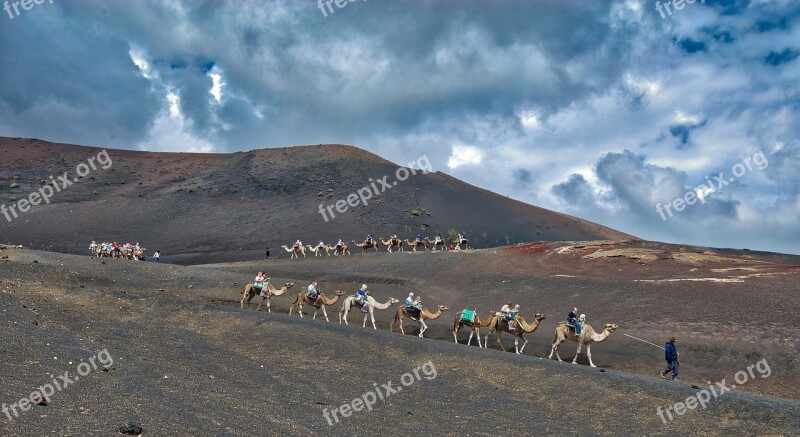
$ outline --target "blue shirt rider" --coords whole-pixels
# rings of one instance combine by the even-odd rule
[[[369,296],[369,292],[367,291],[368,287],[366,284],[362,284],[361,288],[358,291],[356,297],[356,302],[362,306],[361,311],[364,312],[369,312],[369,305],[368,301],[367,296]]]

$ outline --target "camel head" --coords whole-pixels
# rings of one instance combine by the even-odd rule
[[[538,322],[539,322],[546,319],[546,315],[545,314],[537,313],[535,314],[534,315],[534,319]]]
[[[335,293],[335,296],[342,296],[344,294],[341,290],[337,290]]]
[[[390,299],[390,305],[393,305],[399,303],[401,302],[399,300],[392,297]]]
[[[293,282],[289,282],[291,283],[284,283],[284,285],[287,289],[290,288],[296,284]]]
[[[441,311],[445,311],[449,310],[449,307],[442,305],[438,305],[437,308],[437,310]]]
[[[614,324],[605,324],[604,326],[604,330],[608,330],[609,332],[609,333],[614,331],[614,330],[618,329],[618,325]]]

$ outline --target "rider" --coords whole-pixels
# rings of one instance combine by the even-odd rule
[[[324,248],[325,246],[322,240],[320,240],[318,245],[316,246],[319,248],[325,249]]]
[[[391,242],[392,244],[396,244],[398,240],[397,234],[395,233],[393,233],[391,237]]]
[[[321,300],[322,296],[321,292],[316,289],[317,285],[318,285],[316,281],[314,281],[308,286],[307,290],[307,294],[308,298],[313,300],[315,305],[319,304]]]
[[[405,307],[408,312],[412,315],[411,319],[415,321],[417,316],[418,318],[421,311],[421,298],[419,297],[414,298],[414,293],[410,292],[405,302]]]
[[[96,241],[93,240],[90,245],[89,248],[90,252],[95,253],[97,248],[97,244]]]
[[[136,251],[140,251],[141,249],[140,243],[138,242],[136,242],[134,246],[134,248]]]
[[[368,234],[365,241],[368,244],[372,244],[373,242],[373,238],[371,234]]]
[[[256,290],[260,290],[260,297],[266,297],[266,293],[268,281],[268,279],[263,272],[259,271],[257,276],[255,277],[253,286]]]
[[[443,243],[443,239],[440,233],[437,233],[434,244],[437,245],[439,245]]]
[[[501,307],[500,312],[503,319],[507,321],[510,320],[509,315],[512,310],[513,305],[512,301],[508,301]]]
[[[508,318],[509,322],[509,329],[510,331],[514,331],[514,324],[512,323],[516,318],[520,310],[520,306],[521,305],[517,304],[511,309],[510,309]]]
[[[293,247],[295,248],[304,246],[299,238],[294,244]]]
[[[341,238],[337,241],[336,247],[342,248],[344,244]]]
[[[362,306],[361,311],[364,312],[368,312],[369,306],[368,299],[367,301],[367,296],[369,296],[369,292],[367,291],[368,287],[366,284],[362,284],[361,288],[358,291],[356,297],[356,302]]]
[[[417,243],[421,243],[423,242],[423,238],[421,234],[420,233],[417,237],[416,241]]]
[[[581,330],[580,323],[578,320],[577,310],[578,311],[577,307],[573,307],[572,311],[568,314],[567,321],[567,325],[575,329],[576,335],[580,335]]]

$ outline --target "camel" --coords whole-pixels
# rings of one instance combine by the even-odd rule
[[[398,307],[395,317],[390,326],[390,332],[392,332],[394,324],[399,321],[400,330],[403,335],[404,333],[403,322],[403,318],[407,317],[421,324],[421,329],[418,337],[423,337],[423,334],[428,327],[423,320],[433,320],[439,318],[443,312],[449,309],[447,306],[441,305],[437,305],[437,313],[431,313],[423,306],[420,312],[419,318],[415,319],[404,306]]]
[[[350,253],[349,249],[347,245],[343,243],[341,246],[337,245],[336,246],[332,245],[326,245],[325,249],[330,255],[330,251],[333,251],[335,256],[337,256],[341,253],[343,255],[345,254],[350,255]]]
[[[426,252],[427,250],[427,244],[424,240],[420,241],[415,240],[411,241],[406,239],[405,242],[407,245],[411,246],[413,251],[416,251],[417,246],[422,246]]]
[[[133,252],[134,259],[138,260],[143,261],[147,258],[145,254],[146,248],[141,248],[138,250],[134,249]]]
[[[352,242],[356,247],[362,248],[362,253],[366,252],[369,249],[374,248],[376,253],[377,251],[378,253],[378,244],[377,242],[373,240],[373,241],[369,243],[365,241],[361,243],[358,243],[352,240]]]
[[[489,331],[485,337],[484,348],[488,347],[488,338],[490,334],[496,330],[497,334],[497,341],[503,351],[506,351],[501,339],[502,332],[507,331],[513,334],[515,338],[515,350],[517,354],[522,354],[526,345],[529,340],[524,339],[523,333],[533,333],[539,326],[541,321],[547,318],[544,314],[537,313],[533,315],[533,321],[530,325],[519,315],[514,318],[512,322],[514,330],[510,331],[510,327],[508,322],[501,315],[496,313],[489,322]],[[525,340],[521,347],[519,347],[519,340]]]
[[[322,256],[320,251],[324,250],[328,255],[330,255],[328,251],[328,246],[322,246],[324,247],[307,245],[307,246],[311,252],[313,252],[315,257],[320,256]]]
[[[437,242],[436,240],[431,240],[430,238],[426,238],[428,244],[432,245],[432,250],[435,251],[437,247],[441,246],[441,250],[446,250],[446,247],[445,240],[442,239]]]
[[[375,324],[374,309],[384,310],[387,309],[393,305],[400,302],[400,301],[392,297],[387,302],[382,304],[378,302],[371,296],[367,296],[367,300],[369,308],[368,314],[365,312],[362,327],[366,327],[367,317],[371,317],[372,324],[374,329],[377,329]],[[339,313],[339,323],[341,324],[343,320],[346,325],[349,325],[347,318],[352,307],[356,307],[359,305],[355,303],[356,296],[350,296],[345,299],[342,307]]]
[[[384,240],[381,238],[379,238],[380,242],[385,246],[387,247],[387,251],[392,252],[392,248],[396,246],[398,247],[398,252],[404,251],[403,250],[403,240],[399,238],[395,239]]]
[[[290,288],[296,284],[292,282],[293,283],[284,283],[281,289],[277,289],[271,284],[267,284],[267,290],[266,297],[262,296],[262,300],[256,309],[259,311],[265,300],[267,303],[267,309],[271,314],[271,296],[279,296],[285,293]],[[252,281],[246,285],[241,302],[241,308],[243,308],[246,303],[250,308],[250,301],[260,292],[254,288]]]
[[[287,252],[291,253],[292,254],[290,258],[291,259],[295,258],[295,257],[299,258],[298,252],[299,253],[303,253],[301,254],[305,257],[306,256],[305,249],[303,246],[298,246],[296,247],[294,246],[290,248],[285,245],[280,246]]]
[[[473,335],[477,337],[479,347],[481,347],[480,328],[488,326],[494,316],[494,312],[490,313],[489,317],[485,319],[481,319],[477,312],[475,314],[475,318],[473,322],[461,320],[462,312],[456,313],[454,324],[453,333],[455,342],[458,343],[457,336],[463,325],[471,329],[470,336],[466,345],[470,345]]]
[[[456,245],[456,247],[460,249],[460,245],[463,244],[465,247],[465,249],[472,249],[472,248],[468,239],[464,238],[462,238],[460,242],[458,238],[457,238],[449,240]]]
[[[554,351],[559,361],[562,361],[558,353],[558,349],[559,345],[568,339],[573,341],[578,342],[578,347],[572,363],[577,365],[577,358],[581,351],[582,344],[586,344],[587,351],[586,351],[591,367],[597,367],[592,363],[590,348],[592,342],[601,342],[607,339],[614,330],[618,329],[618,325],[614,324],[604,324],[604,330],[598,335],[591,326],[585,323],[583,324],[580,338],[574,334],[574,328],[568,327],[563,320],[556,329],[555,336],[548,359],[552,359]]]
[[[334,305],[339,299],[343,295],[343,291],[336,291],[334,298],[328,298],[324,293],[320,292],[321,299],[322,303],[317,304],[308,297],[307,293],[304,291],[299,293],[297,299],[290,305],[289,314],[291,316],[295,307],[298,307],[298,311],[302,319],[303,316],[302,307],[304,303],[311,306],[315,307],[315,311],[313,315],[312,320],[316,318],[318,312],[321,308],[326,321],[329,321],[325,307]]]

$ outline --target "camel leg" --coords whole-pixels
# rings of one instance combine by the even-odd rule
[[[362,325],[362,328],[365,328],[368,320],[369,314],[365,312]]]
[[[502,329],[497,329],[496,332],[497,338],[497,342],[500,346],[501,348],[504,352],[506,351],[502,342],[501,337],[502,333]]]
[[[598,367],[592,362],[590,349],[591,345],[589,344],[587,344],[587,356],[589,360],[591,368],[592,367]]]
[[[457,335],[460,330],[460,325],[456,325],[456,327],[454,327],[453,334],[455,343],[458,344],[457,337]],[[471,340],[471,337],[470,338]],[[469,345],[469,342],[468,343]]]
[[[479,328],[478,328],[474,330],[475,334],[476,334],[477,340],[480,349],[481,345],[480,330]]]
[[[271,297],[267,299],[267,307],[268,313],[271,313]]]
[[[524,348],[526,345],[528,341],[527,339],[524,339],[524,337],[520,337],[524,340],[522,347],[521,346],[519,352],[521,355],[524,351]]]
[[[325,305],[321,305],[321,308],[324,316],[327,322],[329,322],[329,320],[326,312]]]
[[[562,361],[558,353],[558,348],[559,344],[558,339],[555,339],[551,347],[551,351],[548,357],[548,359],[552,359],[553,353],[555,353],[558,360]]]
[[[304,317],[303,314],[303,312],[302,303],[299,303],[298,306],[298,311],[302,319]]]
[[[399,321],[399,325],[401,333],[402,334],[404,334],[403,321],[404,317],[402,316],[401,316]]]
[[[489,332],[486,335],[484,341],[484,348],[488,348],[488,341],[489,335],[494,331],[490,328]]]
[[[262,306],[267,299],[267,297],[262,297],[262,300],[260,304],[258,305],[257,310],[258,311],[260,311],[261,306]]]
[[[419,337],[423,337],[423,334],[426,329],[427,329],[427,325],[424,322],[424,320],[420,320],[421,328],[419,335]]]
[[[515,335],[514,341],[516,354],[520,354],[519,346],[519,341],[517,337]]]
[[[580,354],[582,347],[582,340],[579,336],[578,341],[578,347],[576,351],[575,357],[574,357],[572,362],[573,364],[577,364],[577,359],[579,354]]]
[[[374,311],[372,307],[370,307],[370,313],[371,321],[373,325],[373,329],[376,330],[378,330],[377,329],[374,316]]]
[[[469,346],[471,343],[471,341],[474,335],[474,331],[471,331],[470,334],[467,344]]]

